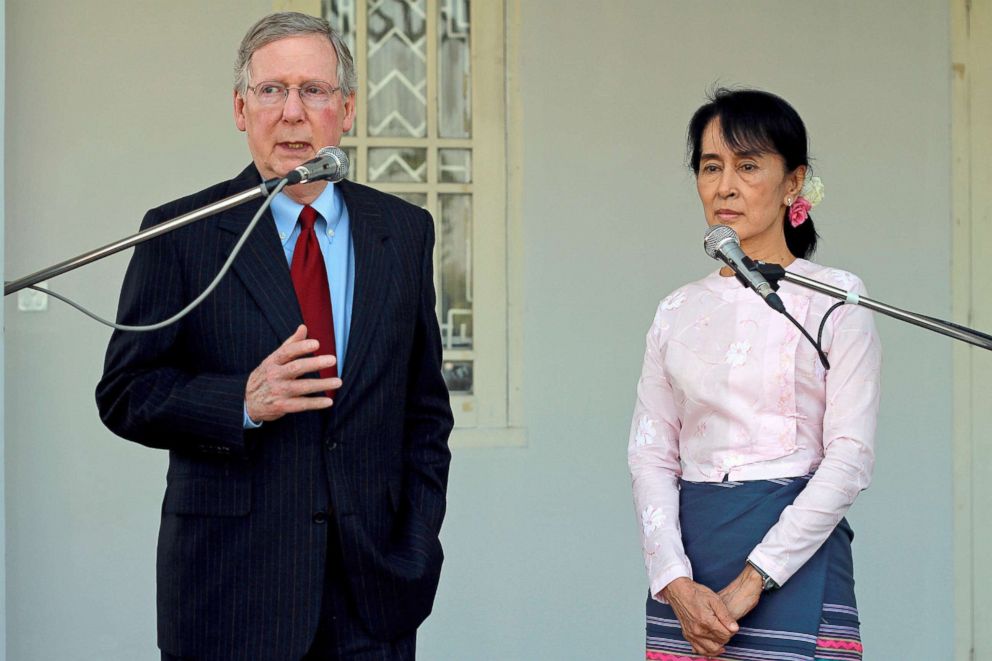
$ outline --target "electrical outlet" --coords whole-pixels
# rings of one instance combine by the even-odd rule
[[[24,289],[18,292],[18,310],[24,312],[39,312],[47,310],[48,302],[48,294],[31,289]],[[47,287],[47,281],[43,281],[36,284],[41,287]]]

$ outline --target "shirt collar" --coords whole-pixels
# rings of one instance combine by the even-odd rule
[[[280,238],[283,244],[290,240],[296,230],[299,214],[305,206],[293,200],[282,191],[273,198],[271,209]],[[309,204],[321,215],[317,222],[318,228],[324,230],[336,230],[341,217],[342,200],[333,182],[328,182],[328,184],[317,198]],[[320,226],[326,222],[326,226]]]

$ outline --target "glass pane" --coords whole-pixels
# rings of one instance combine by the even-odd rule
[[[426,168],[427,150],[423,148],[368,148],[368,182],[426,182]]]
[[[472,262],[472,197],[467,194],[440,194],[439,197],[441,212],[440,253],[439,271],[440,275],[441,328],[444,347],[448,349],[471,349],[473,345],[472,278],[471,274]]]
[[[321,14],[330,24],[336,30],[341,34],[353,58],[355,54],[356,42],[355,32],[356,26],[355,19],[356,13],[355,0],[321,0]],[[352,136],[356,134],[356,128],[354,125],[345,135]],[[351,172],[358,172],[353,159]]]
[[[473,382],[473,361],[444,361],[442,367],[443,377],[449,391],[453,393],[466,393],[471,394]]]
[[[358,179],[357,173],[360,171],[357,156],[357,149],[354,147],[343,147],[342,148],[345,152],[349,160],[349,166],[348,173],[346,177],[347,178],[353,181],[357,181]]]
[[[424,193],[396,192],[394,195],[414,205],[422,208],[426,208],[427,202],[427,195]]]
[[[472,181],[471,164],[471,157],[472,153],[470,149],[439,149],[439,165],[440,171],[438,179],[442,182],[463,183],[469,183]]]
[[[471,80],[469,0],[439,0],[438,52],[438,124],[440,136],[444,138],[466,138],[471,136]]]
[[[426,27],[425,0],[370,0],[368,6],[368,130],[369,136],[399,136],[426,137]]]
[[[331,26],[341,34],[353,56],[355,52],[355,0],[322,0],[321,14],[329,22]]]

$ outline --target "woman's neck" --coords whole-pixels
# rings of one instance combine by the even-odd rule
[[[742,251],[753,260],[768,263],[777,264],[783,267],[791,265],[797,258],[789,250],[784,241],[779,245],[761,245],[745,241],[741,243]],[[735,273],[728,267],[726,266],[720,269],[720,274],[725,277],[732,277]]]

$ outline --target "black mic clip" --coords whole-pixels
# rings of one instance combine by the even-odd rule
[[[768,282],[774,291],[778,291],[780,285],[780,281],[785,278],[786,272],[784,268],[778,264],[764,262],[760,261],[755,262],[745,255],[744,259],[748,266],[758,271]]]

